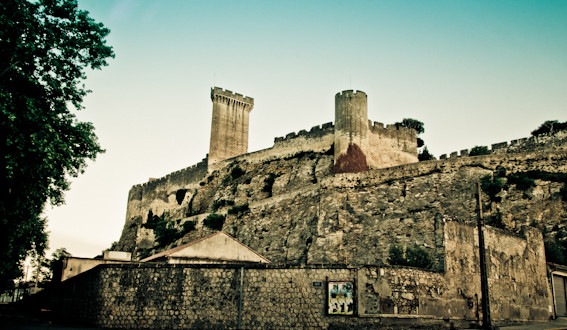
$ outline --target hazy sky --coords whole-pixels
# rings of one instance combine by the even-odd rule
[[[149,177],[159,177],[197,163],[208,153],[212,105],[209,90],[214,85],[255,98],[255,106],[250,116],[249,152],[273,146],[273,138],[334,120],[334,95],[342,90],[357,89],[368,93],[368,119],[390,124],[408,117],[425,122],[424,141],[434,155],[525,137],[545,120],[567,121],[567,1],[282,1],[203,1],[79,0],[80,7],[112,30],[107,42],[114,47],[116,57],[104,70],[89,73],[87,87],[93,91],[85,100],[86,109],[79,113],[79,119],[93,123],[100,141],[106,152],[87,168],[86,173],[74,180],[66,197],[66,205],[56,208],[47,207],[51,250],[65,246],[74,256],[93,257],[119,238],[124,224],[128,191],[132,185],[146,182]]]

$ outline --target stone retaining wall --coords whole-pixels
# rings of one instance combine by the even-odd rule
[[[393,328],[429,328],[470,327],[482,318],[479,266],[478,237],[475,226],[450,220],[444,227],[445,264],[441,271],[382,265],[353,266],[341,265],[310,265],[296,266],[274,265],[206,265],[142,263],[138,264],[103,265],[63,282],[57,289],[43,294],[53,302],[49,307],[66,319],[72,319],[100,327],[117,328],[147,328],[156,329],[211,328],[218,329],[233,328],[258,329],[289,328],[358,328],[382,326]],[[549,317],[548,308],[550,297],[546,277],[541,233],[534,229],[528,229],[522,237],[486,226],[489,283],[493,319],[495,324],[505,324],[535,320],[546,321]],[[327,307],[328,281],[348,281],[354,284],[354,315],[329,315]]]

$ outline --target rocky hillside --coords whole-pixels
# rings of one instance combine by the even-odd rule
[[[567,151],[509,154],[496,154],[417,163],[356,174],[332,174],[333,154],[330,150],[326,152],[303,152],[283,158],[250,163],[238,158],[227,166],[187,183],[165,183],[147,188],[133,188],[130,193],[127,219],[118,247],[132,252],[139,258],[203,237],[221,228],[274,262],[291,263],[323,263],[382,264],[388,262],[390,248],[394,243],[402,246],[416,243],[427,250],[439,267],[442,263],[443,227],[446,220],[475,221],[477,214],[477,182],[483,182],[483,206],[487,223],[516,232],[527,226],[536,227],[542,230],[548,241],[562,240],[567,234],[566,192]]]

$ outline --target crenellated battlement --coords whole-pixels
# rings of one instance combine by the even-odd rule
[[[185,184],[198,181],[206,175],[207,171],[208,163],[208,159],[204,158],[203,160],[196,164],[188,167],[168,174],[160,178],[150,179],[146,183],[139,184],[132,186],[131,190],[146,189],[157,186],[172,182],[181,184]]]
[[[387,133],[388,135],[399,134],[401,134],[400,133],[405,135],[410,134],[415,134],[415,130],[406,127],[398,126],[394,124],[389,124],[385,126],[384,125],[383,123],[377,122],[373,122],[369,120],[368,121],[369,130],[373,133],[377,133],[382,134]]]
[[[534,136],[512,140],[509,142],[502,142],[491,144],[490,152],[493,154],[512,153],[525,152],[544,151],[562,149],[567,149],[567,130],[563,130],[550,133]],[[447,154],[440,155],[440,159],[463,157],[469,156],[470,152],[470,149],[464,149],[459,152],[455,151],[450,153],[448,157]]]
[[[332,122],[321,125],[315,126],[308,131],[302,130],[296,133],[294,132],[288,134],[284,137],[276,137],[274,140],[274,144],[278,144],[298,138],[303,136],[307,139],[312,138],[319,138],[325,135],[330,134],[334,132],[334,126]]]
[[[335,98],[350,98],[367,99],[367,94],[364,92],[359,90],[353,91],[355,90],[346,90],[336,94]]]
[[[211,100],[214,102],[226,103],[227,104],[237,102],[244,106],[250,110],[252,110],[254,103],[254,99],[250,97],[237,93],[233,93],[233,92],[229,90],[225,90],[219,87],[215,87],[211,89]]]

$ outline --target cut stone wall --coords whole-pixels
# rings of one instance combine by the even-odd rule
[[[494,154],[515,153],[551,152],[554,151],[563,151],[567,150],[567,130],[562,130],[551,133],[547,133],[535,136],[513,140],[509,142],[505,142],[495,143],[491,145],[490,152]],[[460,157],[464,157],[469,156],[469,149],[464,149],[460,151]],[[454,158],[459,157],[459,152],[450,152],[450,158]],[[439,159],[448,159],[447,154],[442,154]]]
[[[219,161],[248,153],[248,147],[249,115],[254,105],[254,99],[249,97],[245,97],[217,87],[214,87],[211,91],[211,98],[213,104],[210,145],[208,159],[209,165]]]
[[[57,305],[49,306],[63,317],[83,321],[99,327],[174,329],[191,328],[237,328],[240,314],[241,327],[247,329],[286,328],[334,328],[387,326],[393,328],[429,328],[470,327],[482,318],[478,249],[478,237],[475,226],[450,220],[444,224],[444,250],[446,265],[443,271],[431,271],[409,267],[324,265],[287,266],[279,265],[256,266],[248,264],[241,269],[239,265],[198,265],[142,264],[103,265],[64,282],[54,291],[45,293]],[[499,325],[534,320],[546,321],[549,317],[548,307],[550,298],[546,280],[546,267],[542,261],[543,239],[536,229],[529,229],[522,235],[514,235],[489,227],[485,227],[487,254],[490,260],[488,267],[493,323]],[[327,315],[327,281],[350,281],[354,282],[355,312],[353,316]]]

